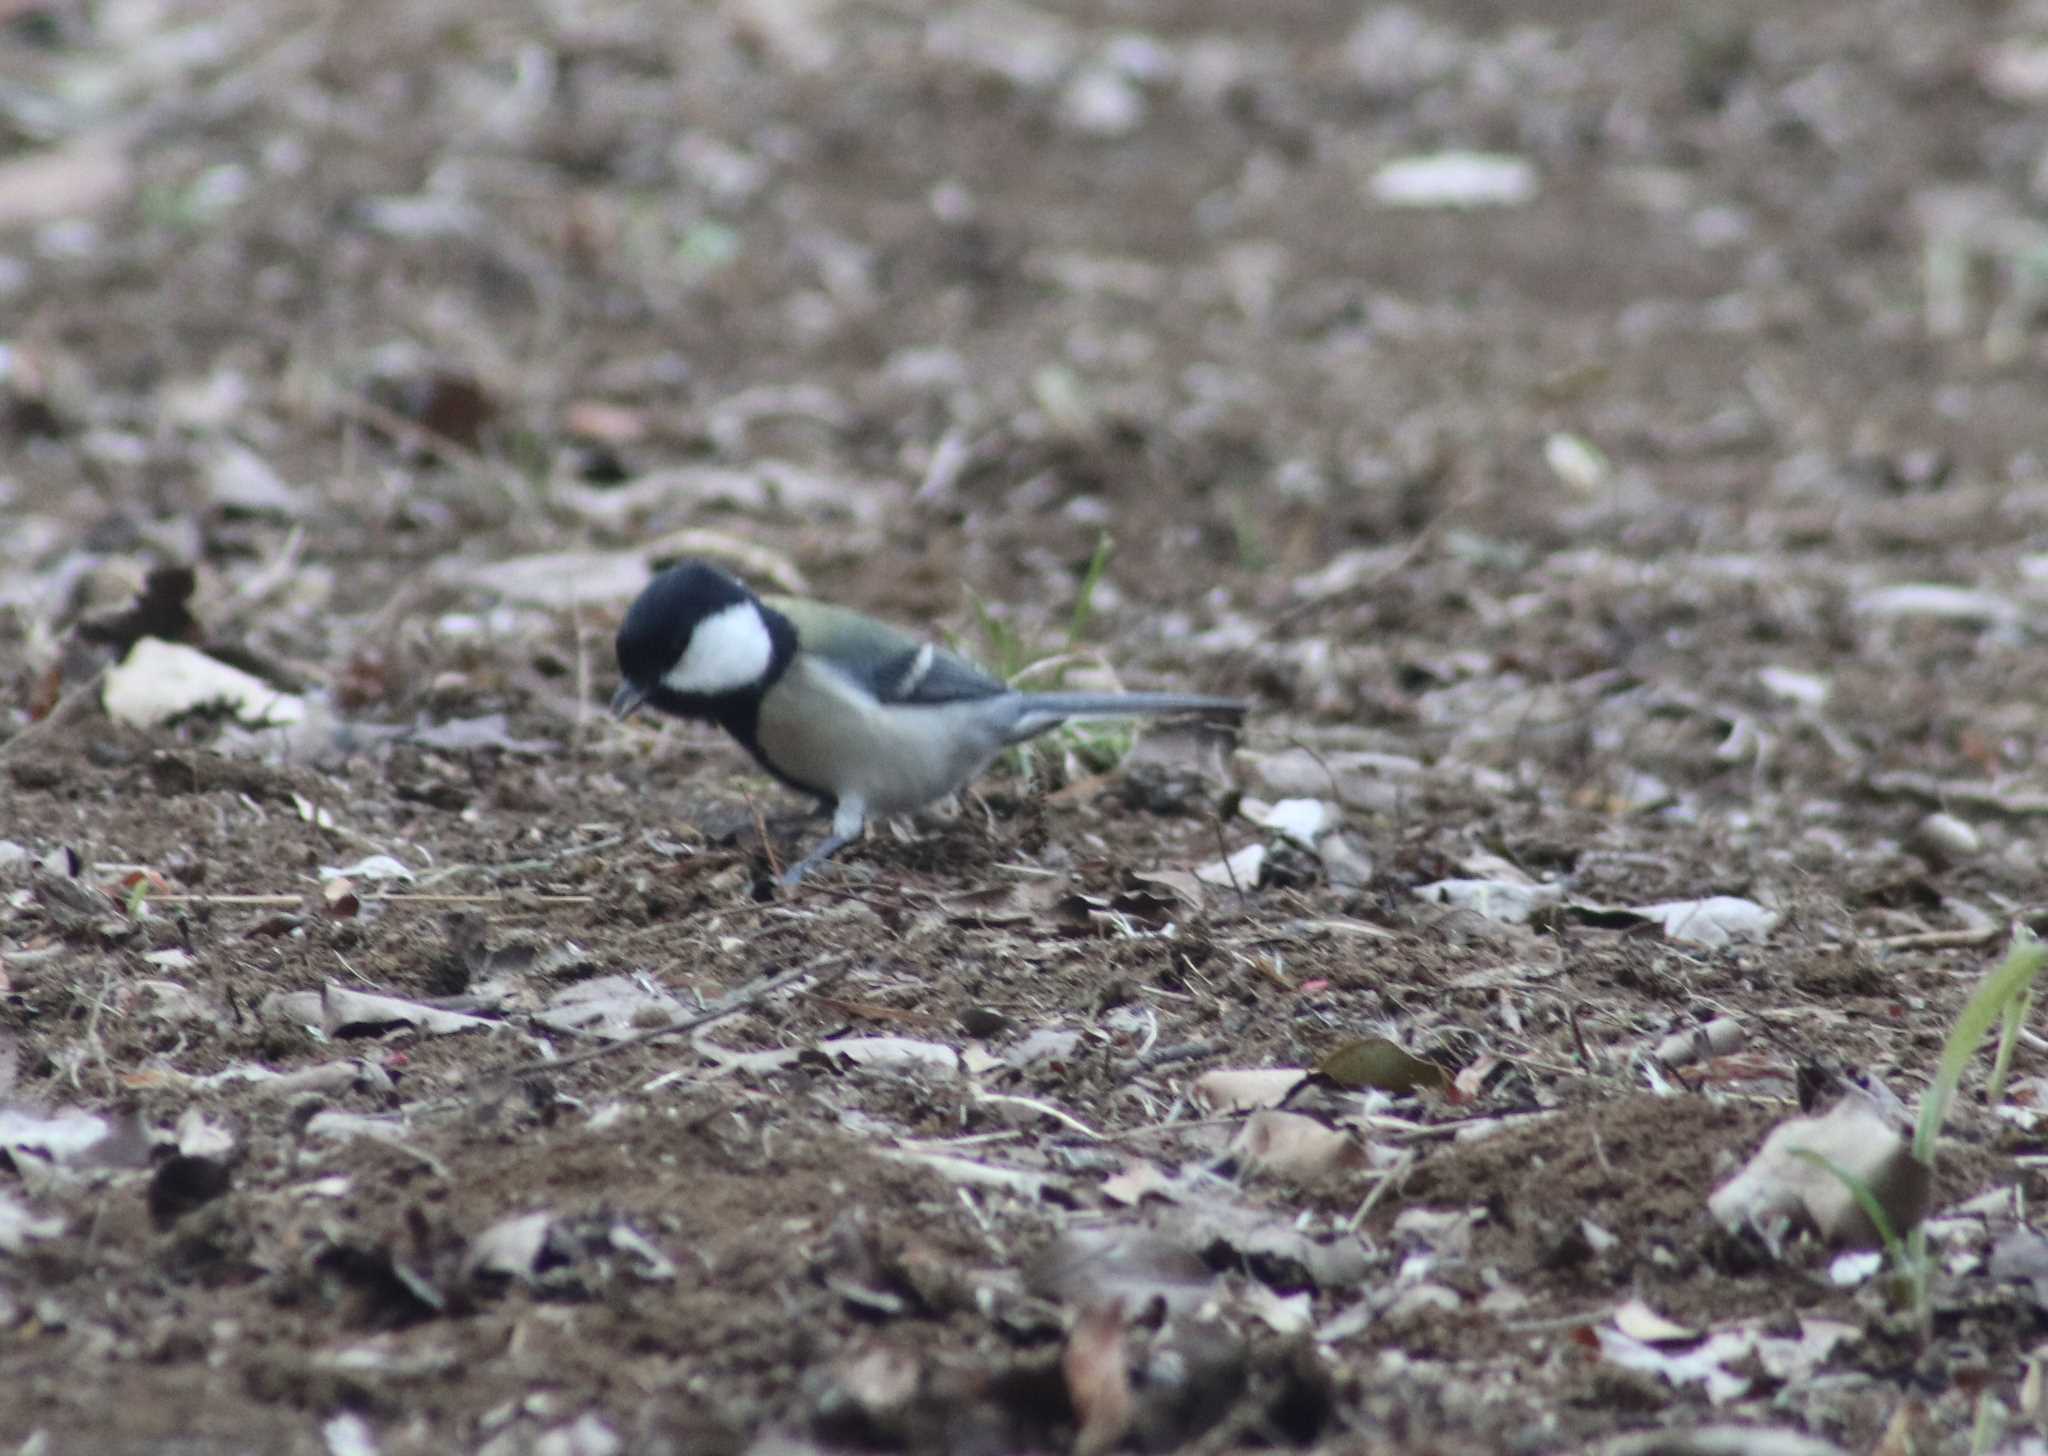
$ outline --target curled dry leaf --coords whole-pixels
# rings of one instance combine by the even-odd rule
[[[1564,892],[1561,886],[1528,883],[1506,879],[1452,878],[1429,883],[1418,887],[1415,892],[1422,899],[1455,908],[1468,910],[1487,919],[1506,924],[1526,924],[1538,910],[1562,902]]]
[[[1669,939],[1716,949],[1737,942],[1760,941],[1766,939],[1782,917],[1751,900],[1728,896],[1714,896],[1701,899],[1661,902],[1631,907],[1630,912],[1661,924]]]
[[[1222,1069],[1206,1073],[1195,1082],[1190,1092],[1191,1100],[1214,1115],[1280,1106],[1309,1073],[1303,1068],[1271,1068],[1267,1069]]]
[[[1622,1437],[1597,1448],[1596,1456],[1847,1456],[1844,1448],[1790,1429],[1730,1424],[1679,1430],[1664,1429]]]
[[[1924,1217],[1931,1190],[1931,1171],[1913,1157],[1908,1142],[1869,1093],[1849,1091],[1823,1116],[1790,1120],[1773,1131],[1746,1166],[1712,1195],[1708,1207],[1713,1216],[1732,1231],[1747,1225],[1772,1238],[1771,1229],[1788,1218],[1804,1217],[1828,1241],[1851,1247],[1871,1247],[1880,1237],[1843,1175],[1865,1185],[1885,1212],[1894,1233],[1902,1237]]]
[[[645,977],[615,974],[589,978],[558,989],[549,999],[547,1007],[535,1015],[535,1022],[550,1029],[618,1039],[683,1020],[688,1013],[683,1003],[658,984]]]
[[[1319,839],[1335,825],[1338,816],[1333,807],[1323,800],[1312,798],[1285,798],[1274,804],[1248,798],[1240,805],[1240,813],[1251,822],[1307,849],[1314,849]]]
[[[80,1110],[61,1110],[44,1114],[24,1108],[0,1108],[0,1149],[10,1156],[33,1155],[58,1166],[80,1166],[101,1161],[100,1152],[114,1130],[106,1118]]]
[[[186,645],[145,637],[137,641],[121,662],[106,670],[100,697],[105,711],[116,721],[143,728],[154,727],[203,708],[224,707],[242,722],[254,726],[289,725],[303,721],[307,711],[303,698],[278,690],[257,677]]]
[[[343,878],[362,880],[399,880],[410,881],[415,878],[413,872],[401,862],[386,854],[373,854],[346,866],[335,867],[321,866],[317,872],[322,879]]]
[[[1303,1114],[1266,1109],[1252,1114],[1230,1147],[1247,1170],[1294,1182],[1314,1181],[1334,1173],[1363,1167],[1368,1159],[1364,1147],[1346,1133],[1331,1129]]]
[[[38,1216],[26,1205],[8,1194],[0,1193],[0,1254],[20,1255],[31,1241],[52,1239],[62,1235],[66,1222],[58,1216]]]
[[[1099,1191],[1107,1201],[1128,1206],[1136,1206],[1148,1197],[1157,1197],[1171,1202],[1175,1197],[1176,1184],[1157,1165],[1147,1160],[1134,1159],[1127,1162],[1121,1171],[1104,1180]]]
[[[477,1029],[490,1029],[502,1024],[487,1019],[441,1009],[394,997],[362,992],[329,981],[320,992],[275,992],[264,998],[259,1011],[265,1018],[315,1027],[331,1035],[374,1034],[402,1025],[429,1035],[441,1035]]]
[[[466,1257],[466,1269],[469,1274],[523,1280],[530,1278],[538,1267],[554,1217],[551,1211],[539,1211],[507,1218],[487,1228],[472,1241]]]
[[[1373,858],[1349,835],[1340,831],[1323,835],[1317,845],[1317,853],[1328,881],[1333,888],[1346,891],[1361,889],[1370,883],[1375,872]]]
[[[1254,842],[1231,854],[1227,858],[1200,866],[1192,872],[1196,878],[1208,884],[1247,892],[1256,889],[1267,855],[1266,845]]]
[[[1682,1343],[1699,1338],[1700,1332],[1696,1329],[1678,1324],[1659,1314],[1641,1299],[1630,1299],[1615,1310],[1614,1324],[1621,1332],[1638,1341],[1648,1344]]]
[[[876,1036],[836,1038],[818,1043],[818,1051],[845,1065],[901,1071],[926,1071],[952,1076],[960,1070],[958,1054],[942,1044],[901,1037]]]

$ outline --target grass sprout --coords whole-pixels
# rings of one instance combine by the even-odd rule
[[[1986,1035],[1996,1023],[2000,1032],[1986,1096],[1993,1107],[2000,1100],[2020,1028],[2033,1001],[2033,981],[2048,958],[2048,947],[2023,927],[2017,930],[2006,958],[1981,983],[1965,1005],[1946,1038],[1934,1079],[1923,1097],[1911,1150],[1913,1158],[1933,1174],[1941,1130],[1965,1070]],[[1828,1171],[1848,1189],[1877,1231],[1911,1310],[1924,1331],[1931,1317],[1932,1259],[1928,1249],[1924,1224],[1917,1223],[1901,1237],[1871,1186],[1817,1151],[1797,1149],[1793,1155]]]
[[[1050,652],[1035,653],[1016,628],[993,613],[984,600],[970,592],[969,601],[981,643],[979,659],[1013,688],[1053,692],[1065,687],[1068,673],[1077,667],[1102,665],[1101,655],[1080,645],[1095,619],[1095,600],[1114,550],[1113,538],[1105,531],[1097,539],[1068,614],[1064,646]],[[1122,759],[1136,739],[1136,728],[1122,720],[1069,723],[1031,744],[1017,745],[1004,756],[1005,765],[1028,780],[1043,777],[1057,782],[1062,770],[1047,767],[1049,762],[1073,761],[1089,772],[1105,772]]]

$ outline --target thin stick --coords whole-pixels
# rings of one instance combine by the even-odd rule
[[[1896,950],[1970,948],[1993,942],[2008,933],[2003,923],[1973,929],[1925,932],[1862,940],[1863,946],[1880,950]]]
[[[818,974],[817,987],[828,985],[845,975],[851,967],[851,957],[834,953],[805,966],[731,994],[698,1015],[684,1021],[650,1029],[585,1052],[558,1059],[504,1069],[495,1076],[506,1081],[586,1065],[655,1040],[688,1033],[757,1006],[771,996],[805,978]]]
[[[498,904],[517,898],[552,904],[593,903],[600,897],[592,895],[570,894],[548,894],[531,892],[524,894],[481,894],[473,895],[400,893],[360,896],[363,903]],[[307,894],[171,894],[145,896],[146,903],[264,907],[289,907],[306,904]]]
[[[1048,1117],[1074,1132],[1092,1141],[1100,1142],[1107,1141],[1104,1136],[1077,1118],[1052,1104],[1038,1099],[1008,1094],[980,1093],[974,1098],[977,1105],[1007,1106],[1016,1107]]]
[[[1126,1075],[1137,1075],[1177,1061],[1193,1060],[1219,1053],[1226,1049],[1226,1043],[1218,1041],[1198,1041],[1157,1048],[1133,1060],[1125,1069]]]

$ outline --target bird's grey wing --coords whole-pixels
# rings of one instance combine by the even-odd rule
[[[830,663],[887,705],[932,706],[991,698],[1011,691],[1004,683],[963,658],[850,609],[800,599],[770,598],[768,604],[792,618],[804,650]]]

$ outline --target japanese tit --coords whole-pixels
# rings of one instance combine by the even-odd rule
[[[1246,705],[1221,697],[1159,693],[1019,692],[951,653],[849,609],[783,596],[759,597],[731,575],[702,562],[684,562],[659,573],[630,606],[615,641],[622,682],[610,705],[621,720],[643,705],[678,717],[721,725],[775,778],[818,799],[833,814],[831,834],[782,876],[788,886],[861,834],[869,817],[906,814],[956,792],[981,773],[1002,750],[1072,720],[1186,714],[1237,720]]]

